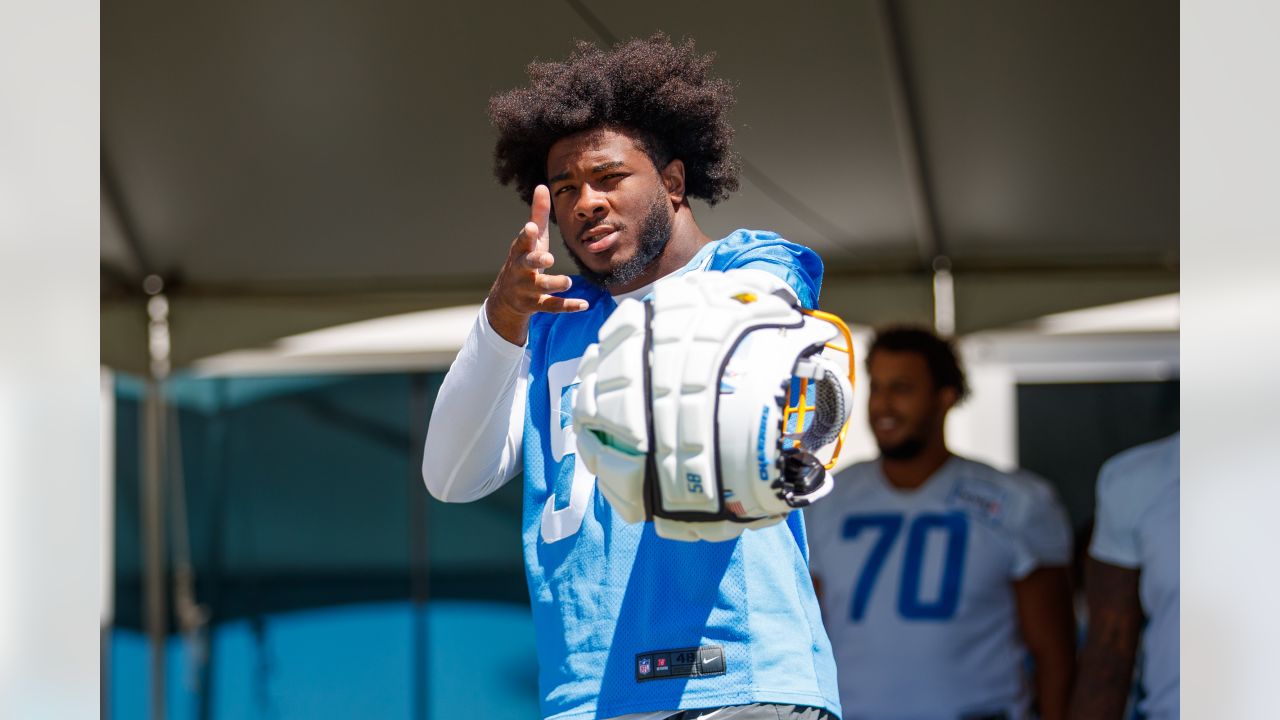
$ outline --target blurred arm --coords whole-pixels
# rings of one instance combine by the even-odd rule
[[[1139,592],[1139,570],[1120,567],[1091,558],[1087,562],[1085,583],[1089,609],[1088,632],[1079,661],[1078,676],[1071,700],[1071,719],[1076,720],[1119,720],[1124,713],[1133,681],[1133,669],[1142,622],[1142,614]]]
[[[529,359],[524,349],[505,340],[491,327],[483,307],[468,337],[440,387],[425,440],[422,470],[423,479],[432,496],[445,502],[466,502],[478,499],[498,489],[521,470],[521,450]]]
[[[1075,630],[1069,573],[1066,567],[1040,567],[1013,584],[1020,627],[1024,640],[1035,660],[1035,681],[1041,720],[1060,720],[1065,719],[1074,666],[1075,645],[1074,640]]]

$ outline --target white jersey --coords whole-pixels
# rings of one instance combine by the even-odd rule
[[[1031,694],[1024,670],[1027,652],[1020,634],[1012,584],[1041,566],[1066,566],[1071,558],[1071,531],[1064,511],[1049,483],[1027,472],[1005,473],[978,462],[953,456],[922,486],[914,490],[897,490],[883,475],[879,461],[859,463],[838,474],[832,495],[804,511],[810,529],[812,571],[821,579],[823,619],[834,648],[844,720],[949,720],[1003,713],[1013,720],[1028,716]]]
[[[1142,639],[1144,701],[1140,708],[1153,720],[1179,717],[1180,586],[1179,577],[1179,545],[1180,433],[1131,449],[1114,457],[1103,466],[1098,479],[1096,522],[1089,555],[1100,561],[1125,568],[1140,569],[1139,592],[1143,610],[1148,620]]]

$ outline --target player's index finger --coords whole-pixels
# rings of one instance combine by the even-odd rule
[[[549,248],[548,234],[550,205],[550,193],[546,185],[541,184],[535,187],[531,204],[531,215],[530,220],[537,228],[535,249],[545,251]]]
[[[525,256],[530,253],[537,251],[537,226],[531,222],[526,222],[519,232],[515,241],[515,249],[518,254]]]

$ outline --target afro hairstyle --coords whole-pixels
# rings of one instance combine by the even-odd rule
[[[739,159],[731,148],[733,129],[725,117],[734,100],[731,83],[707,75],[714,56],[697,54],[692,39],[675,46],[666,35],[659,33],[647,39],[633,39],[606,51],[582,40],[564,62],[531,62],[527,69],[530,84],[491,97],[487,114],[498,132],[495,154],[495,176],[504,186],[514,182],[521,199],[530,204],[534,188],[547,180],[546,163],[551,146],[561,138],[598,127],[616,127],[634,132],[642,149],[660,170],[676,157],[685,164],[686,195],[713,205],[738,189]]]

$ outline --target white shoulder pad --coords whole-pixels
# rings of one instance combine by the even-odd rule
[[[817,354],[841,331],[836,324],[801,311],[788,284],[761,269],[694,272],[657,281],[648,299],[623,301],[601,328],[598,343],[589,347],[581,360],[573,418],[580,461],[597,476],[599,488],[625,522],[652,519],[660,536],[684,540],[724,540],[739,536],[744,529],[776,524],[793,509],[824,496],[831,487],[804,480],[803,490],[795,490],[796,475],[784,475],[784,466],[794,469],[783,443],[801,443],[801,434],[812,450],[843,433],[852,391]],[[798,433],[784,427],[784,407],[790,412],[791,388],[804,381],[817,388],[810,415],[831,421],[805,425],[812,432]]]

